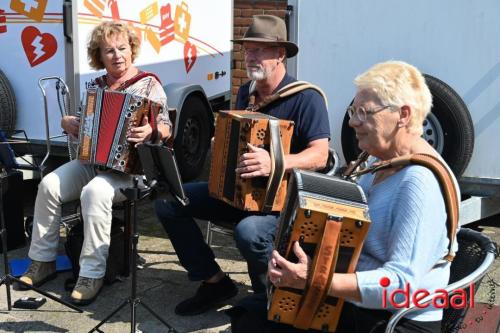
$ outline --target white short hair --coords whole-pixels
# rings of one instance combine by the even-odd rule
[[[432,96],[423,76],[421,72],[415,67],[402,61],[389,61],[376,64],[367,71],[355,78],[354,83],[359,91],[367,89],[374,92],[384,105],[395,105],[401,107],[404,105],[410,106],[412,111],[408,129],[413,132],[421,135],[423,131],[423,122],[432,107]]]

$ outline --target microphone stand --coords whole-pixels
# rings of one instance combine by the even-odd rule
[[[173,149],[157,144],[143,143],[137,147],[140,160],[149,185],[145,190],[138,187],[139,178],[135,177],[133,187],[121,190],[133,206],[131,221],[131,236],[132,251],[130,265],[132,269],[131,282],[132,285],[130,297],[124,301],[95,327],[89,333],[96,331],[102,333],[98,328],[125,306],[130,303],[131,311],[131,333],[136,333],[136,307],[140,305],[144,306],[150,313],[167,327],[169,332],[178,332],[171,326],[138,297],[136,293],[137,275],[137,245],[139,236],[137,232],[137,210],[136,203],[150,194],[155,187],[169,190],[173,197],[184,205],[187,205],[189,201],[184,192],[181,179],[174,155]]]
[[[125,300],[114,310],[93,328],[88,332],[90,333],[96,331],[101,333],[103,332],[99,328],[119,311],[128,304],[130,305],[131,324],[130,329],[130,333],[136,333],[136,310],[138,305],[142,305],[147,310],[157,319],[167,327],[169,332],[176,333],[177,331],[137,296],[137,256],[138,254],[137,247],[139,236],[137,229],[137,202],[148,196],[152,191],[155,184],[151,184],[149,188],[143,189],[138,187],[139,177],[134,177],[133,183],[133,187],[120,190],[122,191],[133,208],[131,214],[131,225],[130,234],[132,249],[131,248],[132,253],[130,257],[131,275],[131,295]]]

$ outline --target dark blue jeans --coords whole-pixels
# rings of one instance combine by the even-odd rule
[[[207,280],[221,270],[215,259],[212,249],[207,245],[199,228],[194,219],[209,220],[213,223],[224,221],[234,223],[234,236],[237,247],[247,262],[249,274],[254,292],[264,292],[266,287],[267,264],[273,248],[274,237],[278,217],[274,215],[257,215],[237,209],[219,200],[213,198],[208,195],[208,182],[190,183],[184,186],[185,192],[190,202],[188,206],[183,206],[177,202],[161,200],[156,201],[155,206],[156,214],[168,235],[179,258],[181,265],[187,270],[189,279],[193,281]]]

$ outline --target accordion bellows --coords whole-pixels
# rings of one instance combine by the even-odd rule
[[[247,151],[247,143],[263,148],[269,151],[271,138],[269,126],[269,121],[276,118],[262,113],[249,111],[220,111],[216,121],[215,134],[209,179],[209,194],[213,197],[223,201],[237,208],[248,211],[264,211],[268,177],[257,177],[249,179],[242,179],[235,172],[240,156]],[[289,154],[290,146],[294,125],[293,121],[279,120],[279,130],[284,154]],[[283,207],[286,194],[287,179],[286,175],[282,179],[272,204],[272,211],[280,211]]]
[[[109,91],[97,88],[89,88],[87,92],[86,106],[81,115],[79,138],[78,159],[96,165],[102,166],[122,172],[132,174],[142,174],[142,167],[134,144],[127,141],[127,132],[131,127],[140,125],[143,120],[144,116],[148,116],[149,124],[156,130],[156,118],[162,109],[162,105],[143,97],[116,91]]]
[[[355,183],[313,172],[294,170],[291,177],[287,197],[287,203],[280,217],[275,244],[275,249],[289,261],[298,262],[292,248],[296,240],[312,260],[312,263],[305,289],[277,288],[270,284],[268,291],[268,319],[293,326],[300,329],[313,329],[328,332],[335,332],[344,301],[343,299],[329,296],[328,292],[334,273],[353,273],[355,269],[370,223],[365,195],[360,187]]]

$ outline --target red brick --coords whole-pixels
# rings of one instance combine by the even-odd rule
[[[240,17],[252,17],[253,11],[252,9],[243,9],[242,8]]]
[[[270,9],[274,9],[279,8],[275,1],[257,1],[254,5],[253,9],[254,8]]]
[[[241,15],[241,9],[233,9],[233,16],[236,17],[240,17]]]
[[[235,18],[234,20],[234,24],[235,26],[248,27],[253,21],[253,19],[251,18]]]
[[[264,10],[264,14],[268,15],[272,15],[277,16],[283,18],[285,17],[286,11],[282,10]]]
[[[245,70],[239,69],[235,69],[233,72],[233,77],[240,78],[245,78],[247,77],[246,72]]]
[[[281,2],[281,4],[280,2],[276,8],[280,10],[286,10],[287,8],[287,3],[285,2]]]
[[[243,56],[242,52],[233,52],[233,59],[239,61],[243,61],[244,59],[244,54]]]
[[[237,69],[241,69],[246,71],[246,67],[245,62],[242,61],[238,61],[237,64]]]
[[[252,12],[253,15],[260,15],[264,14],[264,10],[262,9],[253,9]]]
[[[253,3],[249,1],[243,1],[239,0],[241,1],[235,1],[234,4],[234,8],[242,9],[249,8],[253,8]]]
[[[237,86],[241,85],[241,79],[239,78],[232,78],[232,84],[233,86]]]

